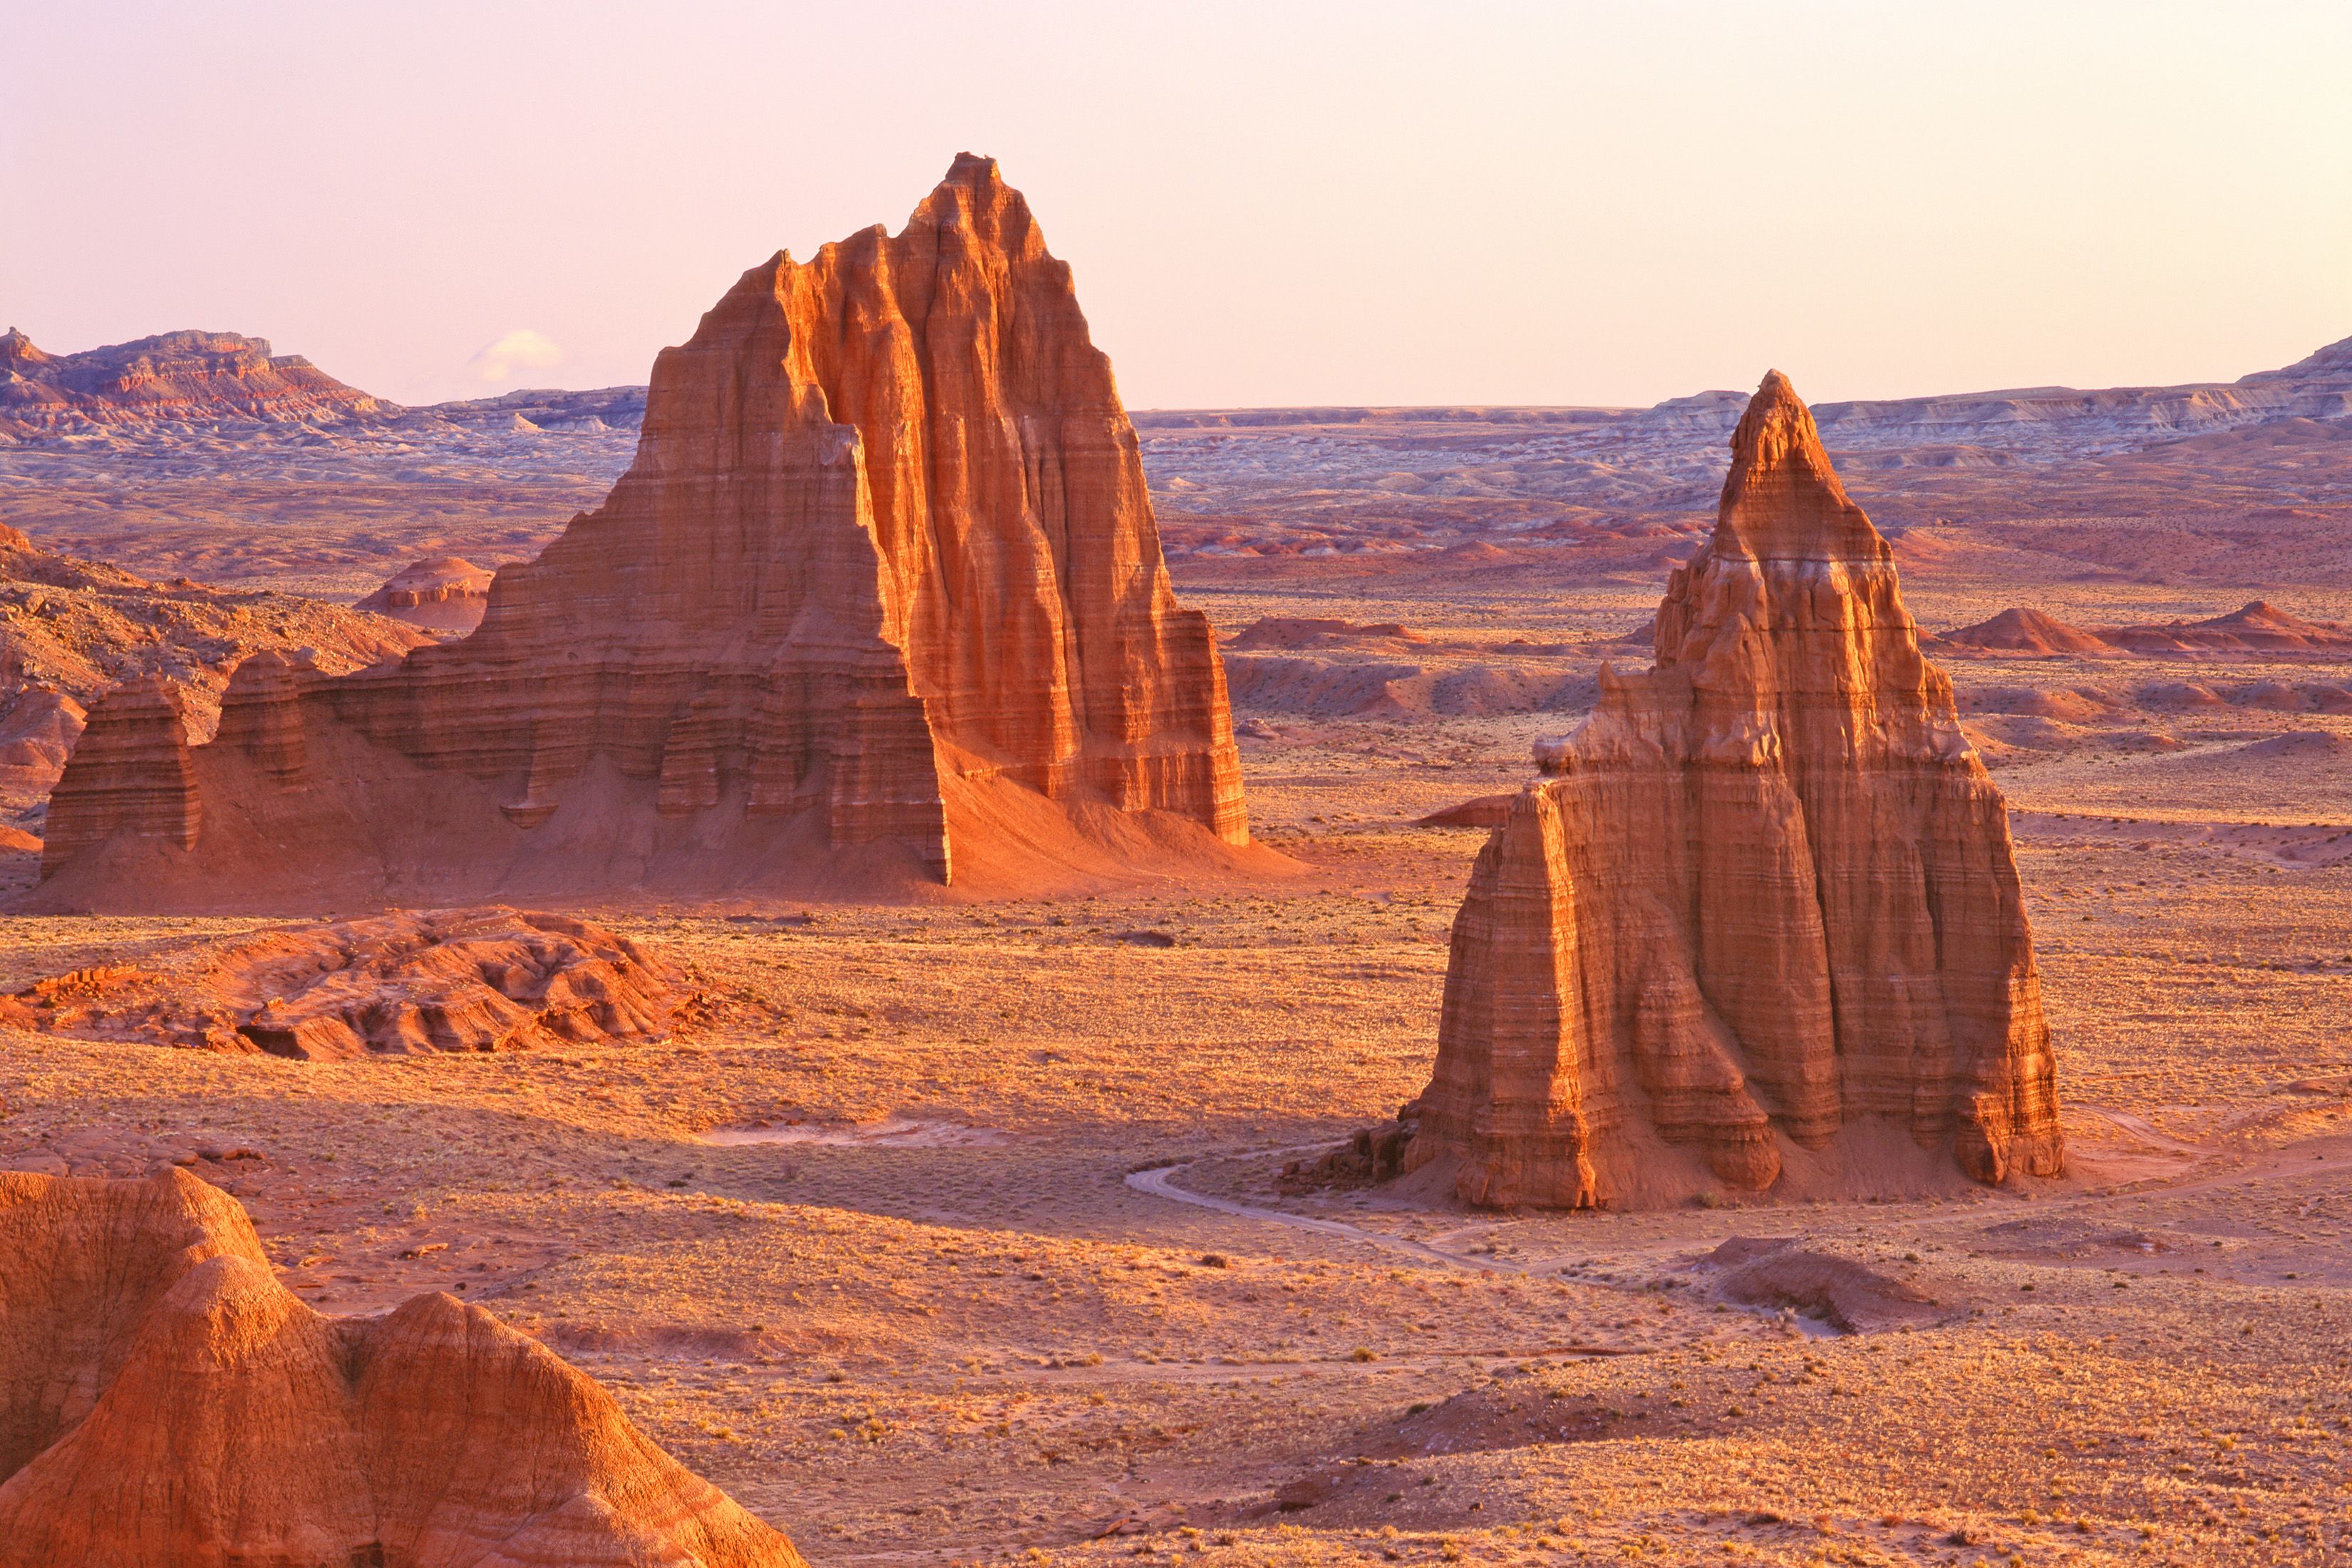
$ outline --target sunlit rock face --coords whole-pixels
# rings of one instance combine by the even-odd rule
[[[126,1568],[180,1568],[180,1564],[595,1565],[693,1563],[710,1568],[803,1568],[791,1542],[647,1441],[600,1385],[484,1310],[436,1292],[377,1318],[339,1319],[314,1312],[279,1281],[247,1215],[233,1198],[181,1170],[141,1181],[0,1173],[0,1568],[103,1563]]]
[[[1228,847],[1248,840],[1223,679],[1206,618],[1174,601],[1131,428],[1104,355],[1093,347],[1065,267],[992,162],[964,155],[896,237],[874,227],[799,262],[782,254],[743,275],[685,343],[656,359],[636,461],[599,510],[580,517],[533,562],[500,570],[473,634],[340,680],[275,667],[240,688],[241,721],[214,744],[184,748],[194,796],[185,814],[153,802],[168,737],[131,732],[71,765],[52,819],[52,900],[98,908],[192,906],[335,886],[458,893],[757,887],[815,875],[953,877],[961,794],[1017,787],[1067,807],[1166,814]],[[113,755],[142,758],[142,789],[116,788],[104,775]]]
[[[1892,1191],[1930,1177],[1915,1153],[1985,1183],[2063,1168],[2053,1064],[2003,801],[1959,730],[1949,681],[1923,658],[1886,542],[1843,492],[1805,406],[1778,373],[1768,376],[1738,426],[1712,541],[1673,577],[1655,620],[1656,667],[1630,678],[1604,671],[1600,704],[1572,736],[1538,747],[1544,777],[1522,793],[1480,857],[1454,928],[1436,1066],[1406,1165],[1449,1162],[1459,1194],[1477,1204],[1564,1205],[1672,1201],[1709,1188]]]

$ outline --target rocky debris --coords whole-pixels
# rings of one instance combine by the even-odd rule
[[[243,940],[179,973],[160,973],[126,965],[99,966],[43,980],[0,1001],[0,1023],[80,1038],[131,1040],[233,1052],[263,1052],[309,1060],[446,1051],[487,1052],[572,1044],[644,1041],[666,1037],[679,1000],[676,976],[664,963],[624,936],[564,915],[493,908],[388,913],[373,919],[282,929]]]
[[[1347,1142],[1313,1160],[1289,1161],[1276,1178],[1277,1189],[1290,1194],[1335,1189],[1345,1190],[1371,1186],[1394,1179],[1402,1170],[1405,1154],[1414,1132],[1414,1106],[1408,1105],[1394,1121],[1359,1130]]]
[[[2338,657],[2352,653],[2352,628],[2340,624],[2309,621],[2257,599],[2229,614],[2204,620],[2144,624],[2105,629],[2097,635],[2108,644],[2137,653],[2152,655],[2273,654],[2314,654]]]
[[[2022,607],[2011,607],[1987,620],[1953,630],[1934,640],[1939,649],[1947,647],[2019,654],[2035,657],[2109,657],[2118,650],[2099,635],[2064,623],[2040,611]]]
[[[2062,1169],[2053,1061],[2002,798],[1961,733],[1949,681],[1922,657],[1887,545],[1838,483],[1805,405],[1779,374],[1769,374],[1738,426],[1713,540],[1670,584],[1656,621],[1656,667],[1633,677],[1603,669],[1600,705],[1570,738],[1537,746],[1544,778],[1523,791],[1479,858],[1454,932],[1435,1068],[1407,1165],[1448,1162],[1457,1194],[1476,1205],[1579,1205],[1675,1202],[1717,1188],[1764,1192],[1790,1173],[1860,1192],[1918,1182],[1952,1164],[1981,1183]]]
[[[1790,1311],[1819,1321],[1844,1335],[1931,1325],[1948,1315],[1948,1310],[1915,1286],[1849,1258],[1808,1249],[1792,1238],[1731,1237],[1700,1261],[1699,1268],[1716,1275],[1714,1290],[1722,1300],[1745,1307]]]
[[[487,609],[493,573],[456,556],[438,556],[412,562],[354,606],[436,633],[465,635],[478,627]]]
[[[1064,808],[1064,832],[1099,811],[1161,814],[1209,853],[1248,842],[1236,752],[1211,627],[1173,598],[1131,429],[1061,264],[992,161],[963,155],[897,237],[868,229],[801,264],[783,253],[744,274],[686,343],[657,357],[636,465],[534,562],[501,570],[477,632],[341,681],[282,683],[269,734],[302,738],[306,779],[288,784],[246,746],[225,740],[190,749],[203,827],[192,847],[110,812],[101,758],[61,794],[43,906],[126,909],[263,907],[426,885],[446,893],[738,890],[837,874],[887,886],[949,879],[956,832],[981,838],[1009,815],[1024,826],[972,847],[1001,858],[1034,843],[1035,796]]]
[[[1231,645],[1237,651],[1292,650],[1353,646],[1370,641],[1418,646],[1426,645],[1430,639],[1399,623],[1360,624],[1335,618],[1261,616],[1235,635]]]
[[[81,561],[40,549],[22,533],[0,525],[0,812],[28,812],[51,792],[81,732],[89,710],[113,688],[152,678],[170,689],[194,731],[208,736],[229,668],[260,649],[295,650],[327,673],[346,673],[396,657],[427,639],[413,628],[352,609],[278,593],[216,589],[183,580],[157,585],[105,564]]]
[[[1690,1435],[1698,1421],[1672,1408],[1654,1411],[1629,1398],[1622,1407],[1605,1394],[1558,1388],[1530,1377],[1465,1390],[1399,1418],[1371,1423],[1358,1434],[1352,1447],[1358,1452],[1376,1458],[1393,1459],[1498,1451],[1538,1445]]]
[[[0,1173],[0,1271],[9,1282],[0,1329],[0,1568],[47,1568],[65,1563],[370,1563],[394,1568],[458,1564],[699,1563],[709,1568],[801,1568],[793,1544],[647,1441],[597,1384],[488,1312],[444,1294],[420,1295],[384,1317],[341,1319],[319,1315],[279,1283],[245,1212],[231,1197],[182,1170],[136,1182]]]
[[[323,374],[299,355],[272,356],[268,342],[231,333],[178,331],[70,354],[51,356],[14,328],[0,337],[0,443],[47,441],[105,433],[113,428],[152,429],[243,422],[293,424],[331,423],[378,412],[377,400]]]

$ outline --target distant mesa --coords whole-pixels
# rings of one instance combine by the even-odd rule
[[[231,333],[176,331],[73,354],[50,355],[13,327],[0,338],[0,444],[132,428],[196,424],[336,422],[381,411],[379,401],[319,371],[299,355],[272,356],[268,342]]]
[[[1454,930],[1435,1068],[1403,1160],[1479,1205],[1646,1205],[1713,1193],[1865,1196],[2060,1173],[2063,1161],[2051,1043],[2002,798],[1961,733],[1949,681],[1923,658],[1886,542],[1843,491],[1805,406],[1778,373],[1768,376],[1738,424],[1712,540],[1671,582],[1656,619],[1656,667],[1627,677],[1604,669],[1597,709],[1569,739],[1538,745],[1544,777],[1517,795],[1480,857]]]
[[[249,1219],[235,1199],[181,1170],[139,1181],[0,1173],[0,1272],[9,1282],[0,1353],[0,1568],[52,1568],[63,1564],[373,1564],[387,1568],[503,1564],[700,1563],[705,1568],[803,1568],[793,1543],[649,1442],[598,1384],[482,1309],[435,1292],[373,1319],[321,1316],[282,1285]]]
[[[417,560],[397,573],[374,592],[359,601],[355,607],[437,633],[465,635],[476,629],[487,610],[493,573],[453,555]]]
[[[445,1052],[485,1053],[569,1045],[630,1044],[666,1038],[679,996],[670,967],[625,937],[572,916],[493,908],[394,912],[362,920],[281,929],[239,941],[183,973],[154,973],[124,963],[76,971],[36,983],[0,1000],[0,1024],[79,1038],[123,1040],[314,1060]]]
[[[1967,648],[2039,656],[2095,657],[2114,654],[2116,647],[2099,635],[2065,623],[2035,609],[2011,606],[1985,621],[1954,630],[1938,639],[1943,643]]]
[[[816,889],[892,898],[975,877],[1034,889],[1045,874],[1131,875],[1156,858],[1240,871],[1287,864],[1250,846],[1222,668],[1207,619],[1174,601],[1132,429],[1061,263],[992,161],[964,154],[895,237],[876,226],[798,262],[782,253],[742,276],[683,345],[656,358],[636,460],[599,510],[578,518],[533,562],[500,570],[476,632],[352,676],[329,680],[284,659],[248,659],[228,683],[218,739],[198,745],[151,689],[131,688],[100,704],[53,802],[39,907],[116,910],[344,907],[364,900]]]

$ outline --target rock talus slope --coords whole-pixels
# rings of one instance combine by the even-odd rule
[[[1153,812],[1189,826],[1205,851],[1245,845],[1247,834],[1223,674],[1206,618],[1174,602],[1131,429],[1062,264],[992,161],[964,155],[896,237],[874,227],[799,263],[782,253],[743,276],[685,343],[656,359],[636,461],[599,510],[578,518],[536,561],[499,571],[478,631],[339,681],[278,668],[230,688],[278,756],[300,754],[297,774],[232,738],[188,749],[201,825],[191,847],[152,829],[163,813],[112,814],[102,778],[68,777],[50,832],[72,848],[47,862],[54,898],[97,907],[205,905],[330,889],[583,892],[623,887],[696,890],[782,884],[847,852],[867,878],[950,879],[961,844],[991,853],[992,810],[1036,820],[1007,790],[1030,792],[1076,814]],[[123,737],[126,754],[166,752]]]
[[[278,1284],[244,1210],[220,1191],[178,1171],[137,1182],[0,1173],[0,1259],[9,1288],[0,1299],[0,1568],[106,1563],[124,1568],[306,1568],[370,1563],[387,1568],[509,1568],[694,1563],[711,1568],[802,1568],[793,1544],[646,1440],[596,1384],[481,1310],[440,1294],[417,1297],[383,1318],[336,1320],[315,1312]]]
[[[1712,541],[1673,577],[1656,619],[1654,668],[1622,679],[1604,669],[1601,703],[1572,737],[1538,747],[1545,777],[1521,794],[1479,858],[1454,933],[1436,1065],[1407,1166],[1450,1162],[1457,1192],[1474,1203],[1566,1205],[1667,1201],[1716,1185],[1751,1191],[1817,1181],[1855,1191],[1916,1179],[1937,1163],[1984,1182],[2062,1169],[2053,1055],[2002,799],[1960,732],[1949,681],[1923,658],[1886,544],[1838,483],[1806,407],[1778,373],[1768,377],[1738,426]]]

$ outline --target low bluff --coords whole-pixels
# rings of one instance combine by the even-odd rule
[[[0,1175],[0,1568],[373,1564],[379,1568],[621,1568],[660,1563],[715,1568],[806,1568],[792,1542],[649,1442],[599,1384],[480,1308],[431,1293],[377,1318],[331,1318],[315,1312],[280,1283],[246,1213],[230,1196],[180,1170],[142,1180]]]
[[[535,562],[500,569],[472,635],[337,680],[277,655],[247,661],[231,678],[216,739],[190,746],[166,694],[143,684],[101,703],[52,801],[38,908],[121,910],[322,907],[489,895],[800,891],[896,895],[958,879],[1031,889],[1059,875],[1164,860],[1244,868],[1279,858],[1250,846],[1223,673],[1206,618],[1174,601],[1131,426],[1061,264],[992,162],[964,154],[896,237],[877,226],[799,262],[782,253],[741,277],[684,344],[656,358],[637,456],[601,509],[577,518]]]
[[[1625,679],[1604,668],[1597,710],[1570,738],[1537,748],[1544,777],[1519,794],[1477,860],[1453,935],[1436,1063],[1404,1161],[1482,1205],[1647,1205],[1729,1190],[1791,1195],[1885,1195],[2063,1169],[2054,1067],[2003,800],[1960,732],[1948,680],[1923,658],[1885,541],[1842,490],[1805,405],[1778,373],[1769,375],[1738,425],[1712,541],[1674,575],[1655,622],[1655,668]]]

